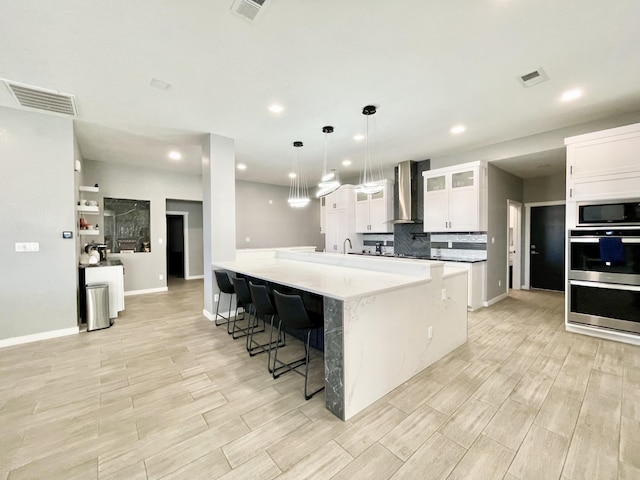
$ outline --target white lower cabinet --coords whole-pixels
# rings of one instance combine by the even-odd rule
[[[460,262],[445,262],[444,271],[445,275],[448,271],[457,270],[455,271],[463,270],[467,272],[468,296],[468,310],[473,311],[484,306],[484,302],[486,302],[486,262],[476,262],[472,263]]]
[[[120,265],[113,266],[85,267],[85,284],[105,283],[109,285],[109,314],[110,318],[117,318],[119,312],[124,310],[124,267]]]

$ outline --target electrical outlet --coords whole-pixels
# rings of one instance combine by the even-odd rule
[[[501,280],[498,281],[498,285],[500,288],[501,284]]]
[[[250,240],[250,237],[245,237],[245,242],[250,242],[251,238]]]
[[[451,248],[449,249],[453,248],[453,243],[452,241],[448,241],[448,248]]]
[[[214,297],[214,302],[218,302],[219,300],[219,294],[215,294]]]
[[[446,300],[447,297],[446,290],[444,287],[441,291],[441,298],[443,301]]]
[[[164,280],[164,276],[163,274],[159,274],[159,280]]]
[[[430,341],[433,337],[433,328],[434,327],[430,326],[428,328],[428,338]]]

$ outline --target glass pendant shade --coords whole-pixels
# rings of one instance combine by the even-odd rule
[[[356,192],[371,195],[381,192],[384,188],[382,181],[383,179],[381,165],[376,170],[376,174],[374,177],[374,170],[371,162],[369,145],[370,141],[369,125],[370,121],[370,117],[376,113],[376,107],[372,105],[364,106],[362,113],[366,118],[366,135],[365,139],[366,145],[366,150],[364,166],[361,178],[361,182],[356,188]]]
[[[303,142],[299,141],[294,141],[293,145],[296,149],[296,153],[293,168],[294,177],[293,175],[290,182],[290,191],[288,201],[289,205],[294,208],[302,208],[309,204],[310,200],[308,192],[306,177],[300,170],[299,154],[298,149],[303,146]]]
[[[322,130],[325,135],[324,150],[324,158],[322,175],[320,183],[318,185],[318,190],[315,197],[320,198],[329,194],[336,190],[340,187],[340,183],[337,170],[336,169],[328,170],[327,155],[327,148],[328,134],[333,132],[334,128],[331,126],[325,126]]]

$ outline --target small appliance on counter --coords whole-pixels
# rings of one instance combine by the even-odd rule
[[[97,258],[97,262],[89,262],[92,263],[97,263],[102,262],[107,260],[107,245],[103,244],[91,243],[92,244],[87,244],[84,248],[85,253],[96,258]]]

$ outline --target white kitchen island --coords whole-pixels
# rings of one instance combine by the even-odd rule
[[[465,342],[467,338],[467,280],[465,272],[457,271],[443,275],[443,262],[396,259],[372,259],[361,256],[272,250],[257,258],[215,263],[212,268],[225,270],[270,282],[317,294],[323,296],[324,324],[326,406],[329,410],[343,420],[347,420],[360,411]]]

